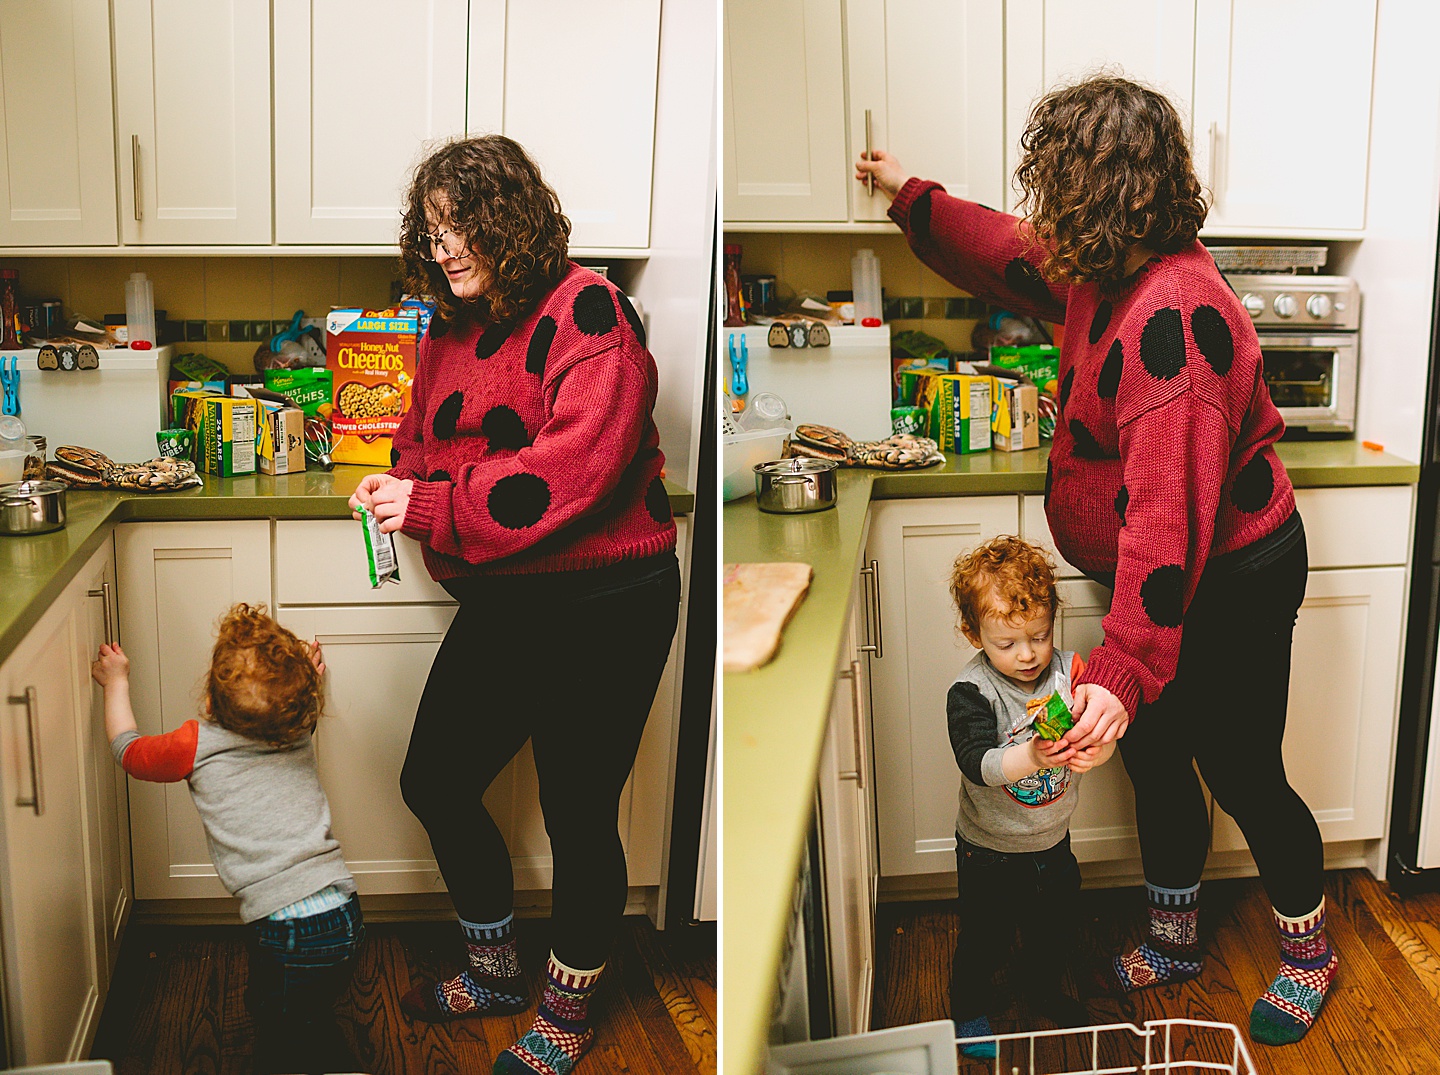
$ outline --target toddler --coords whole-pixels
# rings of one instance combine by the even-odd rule
[[[345,988],[364,931],[355,883],[332,831],[328,802],[320,783],[311,739],[323,706],[319,643],[307,645],[268,616],[262,606],[236,605],[221,620],[205,687],[205,720],[189,720],[170,733],[145,736],[138,734],[129,695],[129,661],[119,646],[102,645],[91,674],[104,688],[104,723],[117,761],[132,778],[160,782],[186,780],[205,829],[214,865],[226,889],[239,898],[241,919],[250,926],[250,965],[246,999],[256,1026],[256,1070],[351,1070],[354,1066],[333,1019],[333,1004]]]
[[[1071,685],[1085,665],[1075,652],[1054,652],[1053,627],[1058,600],[1052,565],[1041,550],[1016,537],[999,537],[956,559],[949,584],[963,636],[979,650],[948,691],[948,732],[961,773],[957,833],[960,933],[952,965],[950,990],[951,1012],[959,1038],[993,1034],[986,1009],[991,978],[1009,956],[1017,926],[1022,939],[1021,962],[1011,967],[1011,982],[1021,987],[1039,1012],[1065,1027],[1088,1023],[1084,1007],[1060,991],[1070,928],[1063,919],[1079,891],[1079,869],[1069,844],[1068,821],[1075,807],[1079,774],[1107,760],[1114,743],[1078,750],[1047,741],[1034,733],[1026,702],[1058,692],[1072,706]],[[994,1043],[977,1043],[961,1048],[967,1057],[994,1059]]]

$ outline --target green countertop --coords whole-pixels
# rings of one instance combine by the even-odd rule
[[[159,521],[276,518],[349,518],[348,500],[363,477],[377,468],[338,464],[333,471],[309,470],[299,474],[279,476],[255,475],[224,479],[203,475],[204,486],[172,493],[141,494],[124,491],[71,490],[67,494],[67,525],[59,531],[35,536],[0,536],[0,664],[5,660],[38,619],[119,523],[130,521]],[[672,510],[679,515],[693,511],[694,495],[667,481]]]
[[[759,512],[752,496],[724,507],[724,562],[798,561],[810,563],[815,571],[810,590],[786,628],[779,653],[770,664],[749,672],[723,676],[723,912],[724,1050],[727,1071],[739,1075],[760,1071],[794,886],[811,811],[819,756],[836,678],[850,593],[863,555],[870,500],[946,496],[1042,493],[1048,448],[1015,453],[993,452],[948,457],[944,466],[916,472],[840,471],[836,511],[783,517]],[[1418,481],[1419,466],[1352,441],[1283,442],[1276,447],[1296,487],[1409,484]]]

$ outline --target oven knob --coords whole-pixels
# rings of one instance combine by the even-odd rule
[[[1281,293],[1274,298],[1273,308],[1276,315],[1282,318],[1291,318],[1298,312],[1298,303],[1294,296],[1288,293]]]
[[[1324,319],[1330,316],[1334,308],[1332,301],[1328,295],[1316,293],[1309,296],[1306,303],[1306,310],[1314,319]]]
[[[1263,297],[1247,291],[1243,296],[1241,300],[1244,307],[1253,320],[1259,317],[1263,314],[1265,306]]]

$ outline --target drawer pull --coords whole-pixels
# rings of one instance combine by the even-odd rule
[[[43,815],[44,805],[41,775],[37,697],[35,687],[27,687],[23,695],[7,697],[9,704],[13,706],[24,705],[26,709],[29,746],[29,758],[33,792],[31,797],[17,796],[15,803],[16,807],[31,807],[37,817]]]
[[[134,218],[137,222],[142,220],[142,194],[140,168],[141,160],[140,140],[138,134],[132,134],[132,158],[133,206]]]
[[[867,643],[858,647],[860,651],[873,654],[876,659],[883,659],[883,626],[881,610],[881,591],[878,560],[871,559],[868,567],[861,569],[859,573],[865,581],[864,589],[867,607],[866,612],[866,629]]]
[[[103,581],[100,589],[86,591],[88,597],[98,597],[102,599],[104,640],[106,644],[111,646],[115,645],[115,640],[112,621],[110,589],[111,585],[109,581]]]

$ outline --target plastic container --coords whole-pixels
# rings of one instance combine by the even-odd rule
[[[779,459],[789,433],[788,429],[767,429],[722,436],[722,459],[723,465],[722,496],[725,503],[755,493],[756,485],[753,467],[758,464]]]
[[[156,344],[155,314],[153,292],[153,285],[144,272],[131,273],[125,288],[127,336],[130,347],[142,343],[152,347]]]
[[[879,262],[871,249],[858,249],[852,259],[852,287],[854,303],[854,319],[857,324],[862,324],[868,319],[874,319],[877,324],[883,322],[881,279]]]
[[[748,432],[782,429],[790,430],[791,423],[787,405],[781,397],[772,392],[761,392],[751,398],[748,405],[740,415],[737,423],[741,431]]]

